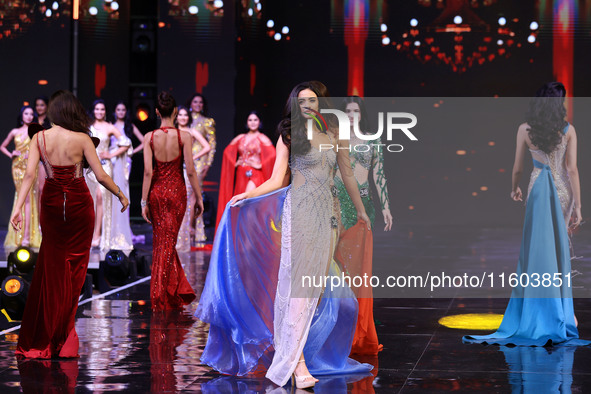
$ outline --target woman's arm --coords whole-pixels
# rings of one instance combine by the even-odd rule
[[[357,211],[358,220],[364,221],[368,229],[371,230],[371,223],[366,213],[365,208],[361,199],[357,182],[355,178],[351,167],[349,154],[349,142],[345,140],[338,140],[337,161],[342,180],[349,195]]]
[[[142,150],[143,149],[143,145],[144,137],[143,135],[136,126],[132,123],[132,125],[133,133],[140,142],[140,144],[133,150],[132,155]]]
[[[196,155],[191,158],[194,160],[196,160],[201,157],[209,153],[211,149],[211,147],[206,138],[202,136],[202,134],[196,131],[193,131],[192,136],[201,144],[202,148]],[[185,144],[190,148],[192,148],[192,141],[193,140],[189,139],[189,144]],[[189,156],[190,158],[192,153],[192,149],[190,149]]]
[[[202,194],[201,188],[199,183],[199,179],[197,173],[195,169],[195,165],[192,156],[192,137],[190,133],[182,132],[183,152],[183,156],[185,161],[185,165],[187,176],[193,190],[196,200],[196,210],[195,215],[196,217],[200,216],[204,209],[203,207]],[[205,140],[205,138],[201,136],[208,148],[209,148],[209,144]],[[204,144],[204,150],[206,146]]]
[[[18,129],[14,129],[9,132],[9,133],[3,142],[0,146],[0,150],[8,157],[12,159],[15,155],[16,156],[20,155],[20,152],[16,150],[12,152],[8,151],[7,147],[14,137],[15,131]]]
[[[577,161],[577,138],[575,128],[571,125],[568,132],[568,142],[566,156],[566,164],[571,186],[573,193],[574,202],[573,223],[574,228],[581,223],[582,218],[581,211],[581,199],[580,182]]]
[[[124,154],[128,150],[131,143],[127,137],[125,137],[129,144],[127,145],[122,145],[111,153],[105,151],[101,158],[104,159],[110,159],[118,156]],[[112,125],[110,125],[108,133],[110,138],[111,134],[115,136],[118,142],[122,140],[123,134],[117,128]]]
[[[142,216],[147,222],[151,223],[151,218],[149,210],[147,203],[148,196],[152,181],[152,176],[153,172],[152,165],[152,151],[151,147],[149,143],[153,131],[146,134],[143,145],[144,159],[144,176],[142,188],[141,206],[142,210]]]
[[[289,169],[289,149],[283,142],[282,138],[280,136],[276,148],[276,157],[271,177],[258,187],[250,191],[235,196],[230,200],[231,205],[246,198],[251,198],[263,195],[287,186],[288,182],[286,180]]]
[[[527,146],[526,140],[527,130],[525,125],[521,125],[518,131],[517,135],[516,148],[515,159],[512,174],[512,185],[511,198],[515,201],[523,201],[523,197],[522,192],[519,186],[520,181],[523,170],[523,166],[524,158],[526,152]]]
[[[18,194],[18,198],[11,216],[11,224],[16,231],[20,231],[22,226],[22,219],[21,210],[28,195],[34,180],[37,174],[37,168],[40,157],[37,142],[37,133],[33,138],[30,144],[29,154],[25,174],[19,190],[17,190]]]
[[[386,179],[383,167],[383,151],[379,148],[381,145],[381,141],[377,140],[378,145],[373,147],[372,165],[374,182],[377,190],[384,219],[385,225],[384,231],[388,231],[391,229],[393,220],[390,212],[388,191],[386,181]]]
[[[128,199],[121,190],[120,188],[104,170],[97,154],[93,143],[89,136],[85,135],[82,135],[83,141],[83,150],[84,156],[90,167],[94,173],[98,182],[118,198],[122,206],[121,212],[125,211],[129,205]]]

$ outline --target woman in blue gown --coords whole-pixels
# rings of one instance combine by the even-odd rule
[[[292,91],[286,105],[285,116],[278,128],[282,135],[277,144],[276,160],[271,178],[255,189],[234,197],[227,206],[217,230],[207,278],[196,316],[210,324],[209,335],[201,360],[221,373],[240,376],[266,371],[266,378],[283,387],[293,374],[298,388],[312,387],[317,380],[312,376],[367,373],[373,367],[349,359],[357,315],[357,301],[348,287],[331,288],[300,285],[302,276],[318,277],[342,273],[332,258],[338,236],[338,201],[334,181],[337,161],[344,182],[357,210],[359,219],[370,225],[351,169],[346,142],[337,141],[334,128],[322,130],[313,122],[311,141],[306,136],[307,121],[324,106],[319,99],[329,96],[326,87],[317,81],[298,84]],[[320,149],[321,144],[334,147],[330,149]]]
[[[568,226],[577,227],[582,220],[579,176],[576,162],[577,140],[575,128],[565,121],[566,112],[564,101],[566,90],[560,82],[552,82],[544,85],[532,99],[525,123],[518,128],[515,162],[513,169],[511,198],[515,201],[522,201],[522,192],[519,186],[527,149],[532,155],[534,167],[530,179],[521,247],[517,271],[518,278],[524,273],[530,280],[530,286],[519,286],[514,288],[499,329],[493,334],[481,336],[464,336],[464,342],[518,346],[587,345],[591,342],[579,340],[572,300],[571,260],[568,231]],[[541,284],[535,287],[537,277]],[[561,286],[557,278],[562,280]]]

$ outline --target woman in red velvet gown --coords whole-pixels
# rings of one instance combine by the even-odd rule
[[[187,175],[196,197],[196,215],[199,216],[203,210],[201,191],[192,158],[192,138],[190,134],[176,129],[174,123],[178,110],[174,98],[166,92],[160,92],[156,112],[161,119],[161,127],[145,135],[144,144],[144,177],[141,206],[144,219],[153,224],[153,251],[151,285],[151,302],[153,311],[160,311],[179,308],[192,302],[196,296],[185,275],[175,248],[178,234],[183,218],[187,202],[187,196],[183,173],[183,159],[185,162]]]
[[[119,198],[124,211],[130,203],[108,175],[104,172],[89,133],[90,122],[82,105],[72,93],[58,90],[51,98],[48,113],[53,125],[50,129],[39,132],[32,138],[26,172],[21,187],[28,191],[34,181],[39,160],[44,164],[47,176],[41,199],[40,221],[43,237],[24,313],[16,352],[17,356],[33,358],[78,357],[78,338],[74,325],[79,296],[86,276],[95,218],[93,202],[83,175],[83,165],[85,160],[91,167],[100,183]],[[21,208],[27,193],[21,193],[10,220],[16,230],[22,226]]]

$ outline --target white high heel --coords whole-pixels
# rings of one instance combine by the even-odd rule
[[[313,388],[318,380],[311,375],[310,374],[302,376],[296,376],[295,371],[292,375],[292,385],[293,387],[295,381],[295,387],[298,389],[304,389]],[[305,362],[305,360],[301,360],[297,363]]]

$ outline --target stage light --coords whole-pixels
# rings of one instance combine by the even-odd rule
[[[530,43],[534,43],[536,42],[536,38],[535,35],[531,34],[528,37],[528,42]]]
[[[410,25],[413,27],[419,26],[418,25],[418,20],[416,18],[412,18],[410,21]]]
[[[277,41],[281,40],[281,34],[279,33],[275,33],[274,38]]]
[[[256,6],[258,11],[261,11],[262,9],[262,4],[258,3]]]
[[[40,85],[47,85],[48,83],[48,81],[46,80],[39,80],[38,83]]]
[[[20,274],[24,274],[33,271],[36,262],[37,254],[30,249],[25,247],[19,247],[14,251],[10,253],[7,259],[8,267],[13,270]]]
[[[53,10],[57,10],[59,8],[59,4],[58,3],[54,1],[52,4],[52,8]]]
[[[21,320],[24,309],[29,288],[29,283],[21,277],[16,275],[10,275],[3,280],[1,287],[1,292],[2,306],[8,315],[12,320]]]
[[[274,27],[274,21],[272,20],[268,20],[267,22],[267,26],[269,29]]]
[[[130,260],[124,252],[120,250],[110,250],[105,257],[105,278],[113,285],[123,285],[128,278],[130,274]]]
[[[52,13],[51,9],[47,9],[45,13],[46,18],[47,17],[51,17]]]
[[[533,30],[537,30],[539,27],[538,23],[536,21],[532,21],[530,24],[530,29]]]
[[[149,117],[149,115],[148,110],[142,107],[141,107],[136,110],[136,118],[140,120],[142,122],[146,121]]]
[[[198,12],[199,11],[197,6],[193,5],[188,8],[189,13],[193,15],[197,14]]]
[[[98,10],[97,7],[91,6],[89,9],[89,11],[90,15],[95,16],[98,14]]]
[[[218,8],[222,8],[224,5],[223,1],[221,0],[215,0],[213,3],[214,7]]]
[[[506,18],[502,17],[501,16],[498,20],[498,24],[501,26],[505,26],[507,21]]]
[[[385,33],[387,30],[387,25],[383,23],[380,25],[380,29],[382,33],[383,32]]]
[[[463,20],[461,16],[457,15],[456,15],[453,20],[455,24],[461,24]]]
[[[249,16],[253,16],[254,12],[252,9],[253,8],[249,8],[247,12]]]
[[[504,40],[499,39],[498,41],[497,39],[497,45],[501,46],[501,44],[502,46],[504,42],[502,41]]]
[[[39,2],[43,4],[44,2],[45,4],[45,0],[39,0]]]
[[[281,33],[285,35],[289,34],[290,29],[288,28],[290,27],[284,26],[282,29]]]
[[[113,3],[112,1],[111,8],[113,11],[117,11],[119,8],[119,3],[114,1]]]
[[[419,42],[418,40],[414,42],[414,45],[418,47],[419,46],[421,45],[420,40]]]
[[[389,37],[383,37],[382,40],[382,45],[389,45],[390,43],[391,42]]]

